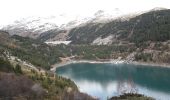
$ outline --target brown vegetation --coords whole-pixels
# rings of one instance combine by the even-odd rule
[[[41,86],[39,86],[36,84],[30,79],[25,76],[17,76],[13,73],[6,73],[0,72],[0,98],[3,99],[9,99],[20,98],[31,99],[36,98],[38,99],[42,98],[45,93],[44,89],[41,88]]]

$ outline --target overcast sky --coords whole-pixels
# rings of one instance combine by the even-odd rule
[[[11,22],[20,18],[32,16],[38,16],[42,17],[51,16],[64,16],[72,18],[77,16],[86,17],[90,16],[99,10],[103,10],[111,13],[116,10],[119,10],[122,14],[126,14],[136,12],[148,10],[153,8],[158,7],[170,8],[170,0],[0,0],[1,5],[0,8],[1,15],[0,16],[0,24],[7,24]]]

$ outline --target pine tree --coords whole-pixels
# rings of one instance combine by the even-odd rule
[[[20,65],[18,63],[15,67],[15,73],[18,74],[22,74],[22,70]]]

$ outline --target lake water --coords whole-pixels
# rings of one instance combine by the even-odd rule
[[[64,77],[65,77],[69,78],[75,82],[81,92],[84,92],[90,95],[100,98],[101,100],[105,100],[109,97],[119,95],[122,93],[129,92],[135,92],[149,96],[153,97],[159,100],[170,100],[170,69],[168,68],[156,67],[152,67],[140,65],[120,64],[97,64],[83,63],[79,63],[77,64],[72,64],[57,68],[56,73]]]

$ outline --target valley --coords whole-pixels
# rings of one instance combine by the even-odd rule
[[[14,24],[3,27],[0,32],[0,99],[17,98],[16,100],[96,100],[100,99],[105,100],[105,99],[122,100],[121,97],[130,97],[131,99],[126,100],[137,100],[136,96],[144,100],[152,100],[157,99],[159,94],[163,97],[167,97],[160,100],[167,100],[168,96],[165,93],[169,94],[169,90],[165,91],[168,83],[170,63],[170,9],[159,9],[157,10],[153,10],[129,17],[122,17],[100,20],[96,20],[103,18],[102,14],[81,22],[77,21],[70,22],[67,24],[59,26],[53,23],[40,23],[41,19],[29,21],[25,20],[19,21]],[[142,89],[143,92],[124,92],[116,95],[117,91],[114,84],[120,83],[123,80],[125,84],[129,84],[127,80],[136,81],[133,83],[139,85],[137,89]],[[92,81],[95,83],[91,85],[95,85],[97,89],[101,89],[95,84],[96,80],[104,84],[111,84],[112,87],[107,87],[111,91],[106,91],[106,88],[101,90],[101,94],[94,89],[85,91],[81,89],[90,86]],[[144,94],[145,87],[149,87],[150,95]],[[121,77],[116,77],[121,75],[119,74],[124,72],[125,76]],[[122,67],[122,69],[116,69],[125,64],[126,67]],[[132,78],[125,78],[127,74]],[[98,65],[102,70],[97,70]],[[155,88],[162,91],[154,91]],[[94,76],[96,75],[95,79],[90,80]],[[126,79],[119,81],[119,78],[121,78]],[[81,77],[84,83],[80,82]],[[108,83],[111,81],[115,81],[116,78],[116,82]],[[145,85],[144,80],[148,80]],[[75,70],[75,73],[69,73],[71,72]],[[87,76],[82,78],[81,75]],[[107,64],[111,65],[108,68]],[[90,66],[92,68],[85,68]],[[113,87],[114,91],[110,89]],[[153,84],[154,88],[150,85]],[[3,88],[4,85],[7,88]],[[88,92],[94,90],[94,92]],[[88,78],[87,80],[83,78]],[[17,84],[22,84],[21,86]]]

